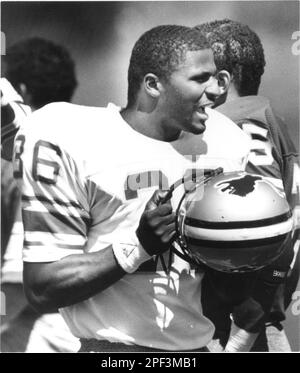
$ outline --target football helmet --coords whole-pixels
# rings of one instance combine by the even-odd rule
[[[293,225],[292,213],[290,209],[284,193],[277,188],[264,176],[239,171],[235,172],[223,173],[222,169],[218,169],[194,183],[194,187],[185,192],[178,206],[176,213],[176,224],[177,236],[173,249],[177,255],[197,266],[204,264],[216,270],[231,273],[239,273],[252,271],[260,269],[274,261],[284,251],[287,242],[291,237]]]

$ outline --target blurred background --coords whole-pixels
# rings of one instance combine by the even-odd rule
[[[102,106],[112,101],[121,106],[126,105],[127,89],[127,71],[131,50],[135,42],[144,31],[159,24],[173,23],[192,26],[203,22],[227,17],[247,24],[256,31],[261,38],[265,51],[267,64],[261,87],[261,94],[271,98],[276,109],[287,121],[294,139],[298,139],[299,93],[299,57],[292,54],[291,49],[294,42],[291,38],[294,31],[299,30],[299,1],[217,1],[147,2],[2,2],[2,30],[6,35],[7,47],[20,39],[38,35],[63,44],[71,51],[76,62],[79,85],[73,102],[93,106]]]
[[[295,144],[299,149],[299,56],[292,55],[292,46],[296,41],[291,39],[294,32],[300,30],[299,21],[299,1],[222,1],[136,2],[60,2],[1,2],[1,30],[6,34],[6,45],[9,46],[17,41],[27,37],[38,36],[52,40],[65,45],[71,53],[75,61],[79,85],[74,98],[75,103],[93,106],[106,106],[109,101],[122,106],[126,105],[127,89],[127,71],[131,50],[135,42],[143,32],[159,24],[180,24],[191,26],[216,19],[229,18],[248,24],[260,37],[264,46],[266,59],[266,70],[262,80],[260,94],[270,98],[275,109],[286,121]],[[294,315],[289,309],[286,328],[294,350],[300,350],[300,315]]]

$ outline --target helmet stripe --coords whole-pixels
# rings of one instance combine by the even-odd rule
[[[291,218],[284,222],[277,224],[261,227],[250,228],[234,229],[215,230],[189,226],[185,223],[183,235],[188,237],[197,239],[198,238],[214,242],[215,240],[220,241],[237,241],[237,242],[245,240],[257,239],[261,239],[276,236],[287,233],[292,230],[293,226],[293,219]]]
[[[282,244],[286,238],[288,234],[285,234],[274,237],[267,238],[251,240],[233,241],[216,241],[204,240],[188,237],[186,237],[186,240],[189,245],[194,245],[198,247],[207,247],[216,248],[229,249],[227,248],[234,249],[252,249],[256,246],[262,247],[263,246],[277,243]]]
[[[185,224],[194,227],[209,229],[231,229],[246,228],[263,227],[280,223],[288,220],[292,216],[292,212],[290,210],[283,214],[268,218],[264,219],[249,221],[240,221],[220,222],[216,222],[206,221],[189,217],[185,217]]]

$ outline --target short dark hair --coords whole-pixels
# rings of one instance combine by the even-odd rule
[[[41,38],[36,37],[24,40],[17,43],[8,48],[4,57],[6,65],[6,77],[16,89],[20,83],[24,83],[32,97],[32,102],[36,107],[40,107],[51,102],[60,101],[70,101],[77,85],[74,63],[68,51],[62,46]]]
[[[135,44],[132,51],[128,73],[128,106],[130,106],[135,102],[137,94],[144,77],[148,73],[152,73],[156,75],[161,79],[168,79],[170,75],[174,72],[180,63],[184,61],[185,56],[187,51],[193,51],[205,49],[211,49],[205,37],[198,31],[190,27],[175,25],[162,25],[153,28],[143,34]]]
[[[218,70],[226,69],[233,76],[233,83],[240,96],[252,95],[256,95],[258,91],[264,71],[265,62],[263,46],[258,35],[247,26],[235,21],[228,19],[222,19],[196,26],[195,28],[205,34],[213,50],[216,65]]]

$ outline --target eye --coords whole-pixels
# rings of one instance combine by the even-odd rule
[[[212,74],[206,73],[204,74],[202,74],[194,77],[193,80],[201,84],[206,82],[210,79],[211,75]]]

